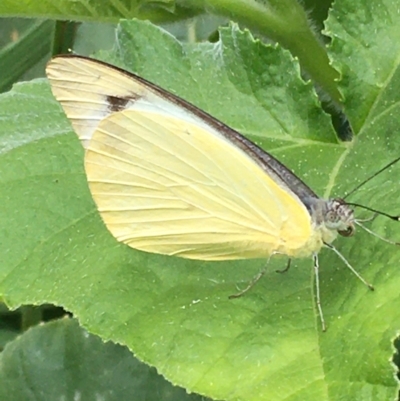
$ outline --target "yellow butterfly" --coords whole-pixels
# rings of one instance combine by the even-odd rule
[[[283,254],[290,258],[313,256],[318,281],[318,263],[317,254],[323,245],[331,247],[357,275],[365,282],[331,244],[338,233],[347,237],[353,234],[355,221],[352,209],[341,199],[324,200],[318,197],[307,185],[276,159],[240,134],[200,109],[138,76],[99,61],[72,55],[55,57],[47,66],[47,74],[55,97],[59,101],[86,151],[85,167],[90,190],[104,223],[115,238],[138,250],[201,260],[221,260],[270,257],[275,254]],[[317,280],[317,303],[324,326]]]

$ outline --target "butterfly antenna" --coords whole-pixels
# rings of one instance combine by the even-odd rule
[[[371,290],[373,291],[374,289],[373,285],[367,282],[354,268],[340,252],[332,245],[325,242],[323,244],[335,252],[339,257],[352,272],[359,280]]]
[[[400,160],[400,157],[398,157],[376,172],[371,176],[367,178],[367,179],[363,181],[352,190],[343,197],[343,200],[354,193],[368,182],[381,173],[395,164]]]
[[[398,215],[391,215],[385,212],[380,211],[369,207],[367,206],[356,203],[346,202],[347,205],[361,208],[375,213],[375,214],[384,216],[392,220],[396,221],[400,221],[400,216]]]
[[[400,243],[398,242],[393,241],[381,236],[378,234],[374,232],[359,222],[360,221],[355,220],[355,224],[356,224],[364,230],[370,234],[383,241],[388,243],[392,245],[400,245]]]

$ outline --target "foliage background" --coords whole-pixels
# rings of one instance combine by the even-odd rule
[[[276,261],[267,277],[247,296],[234,302],[227,299],[237,286],[245,285],[263,264],[263,260],[221,264],[192,262],[135,252],[115,242],[101,224],[88,192],[82,167],[83,152],[44,81],[17,86],[0,98],[1,172],[1,292],[9,306],[51,303],[65,307],[92,333],[128,345],[139,358],[152,365],[174,383],[213,398],[290,400],[305,399],[393,399],[398,391],[391,359],[394,352],[393,341],[398,331],[398,279],[396,275],[399,251],[360,232],[355,239],[337,241],[341,251],[378,289],[372,295],[344,269],[336,257],[325,252],[321,258],[324,311],[330,327],[327,334],[321,334],[314,309],[311,261],[299,261],[284,277],[273,272],[283,261]],[[337,140],[328,116],[320,109],[312,86],[302,82],[295,59],[279,48],[268,48],[234,27],[224,29],[217,45],[192,43],[195,36],[205,37],[225,20],[201,17],[200,21],[167,26],[178,36],[191,40],[183,47],[168,35],[145,23],[123,23],[118,29],[117,44],[113,50],[113,26],[82,25],[75,35],[83,40],[73,50],[87,55],[100,48],[99,57],[126,67],[197,104],[262,145],[286,163],[321,195],[341,194],[398,155],[397,69],[399,56],[396,2],[381,2],[371,10],[365,4],[340,1],[331,14],[326,31],[334,38],[330,51],[334,65],[343,75],[340,90],[357,139],[344,144]],[[96,392],[112,399],[188,397],[184,392],[163,383],[147,366],[134,361],[128,352],[111,344],[103,347],[95,337],[86,335],[72,320],[62,320],[26,330],[37,322],[65,312],[48,307],[27,307],[15,315],[3,308],[1,336],[8,345],[1,356],[0,378],[4,397],[53,399],[54,394],[93,396]],[[24,71],[38,60],[42,62],[21,79],[42,74],[54,26],[50,21],[4,21],[0,28],[16,41],[4,46],[0,59],[4,90]],[[351,200],[388,210],[396,210],[399,191],[398,167],[371,182]],[[372,224],[373,230],[395,239],[397,227],[379,219]],[[22,26],[26,28],[28,41],[23,41]],[[94,363],[85,366],[86,358]]]

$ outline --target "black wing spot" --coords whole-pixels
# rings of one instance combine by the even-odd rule
[[[127,104],[130,102],[134,103],[136,101],[140,99],[140,95],[134,95],[127,97],[119,97],[110,95],[106,95],[106,100],[108,104],[108,110],[111,112],[117,112],[125,109]]]

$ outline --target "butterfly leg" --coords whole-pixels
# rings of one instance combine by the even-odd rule
[[[320,293],[319,271],[319,264],[318,255],[314,253],[313,258],[314,269],[315,279],[316,303],[319,316],[321,321],[322,331],[325,332],[326,330],[326,326],[324,318],[321,304]]]
[[[285,273],[290,269],[291,265],[291,258],[289,258],[286,266],[284,269],[279,269],[275,271],[278,273]]]
[[[345,264],[359,280],[371,290],[373,291],[374,289],[373,285],[366,281],[354,268],[340,252],[331,244],[325,243],[324,241],[324,245],[334,251],[336,254]]]
[[[229,298],[230,299],[238,298],[245,294],[247,292],[264,276],[266,272],[266,270],[270,260],[270,257],[269,257],[266,265],[251,281],[244,289],[235,294],[230,295]]]

